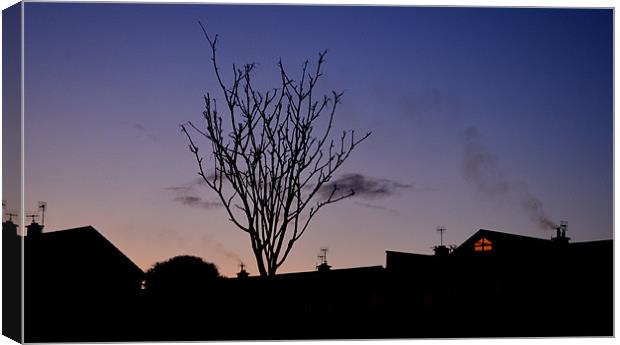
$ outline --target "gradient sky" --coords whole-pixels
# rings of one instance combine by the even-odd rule
[[[202,201],[216,201],[216,195],[204,186],[195,186],[197,166],[177,125],[201,119],[204,92],[216,90],[208,50],[197,21],[203,21],[210,32],[220,34],[219,59],[226,72],[232,63],[258,62],[256,79],[262,87],[277,87],[277,61],[281,57],[291,72],[298,72],[304,59],[314,60],[320,50],[329,49],[321,91],[345,90],[335,128],[374,132],[335,175],[360,174],[386,188],[387,194],[362,194],[321,210],[280,272],[313,270],[320,246],[329,246],[328,261],[336,268],[385,264],[385,250],[430,253],[439,240],[437,226],[447,227],[444,242],[458,245],[480,228],[546,238],[553,232],[540,226],[522,206],[524,199],[538,200],[551,221],[567,220],[569,235],[578,242],[613,237],[612,101],[612,10],[266,6],[25,3],[25,11],[25,202],[27,211],[34,211],[39,200],[47,201],[46,231],[93,225],[144,270],[154,263],[180,254],[196,255],[217,264],[223,274],[233,276],[241,259],[248,265],[250,273],[257,273],[246,235],[229,223],[222,208],[208,208],[181,204],[173,187],[189,186]],[[466,158],[482,158],[474,173]]]

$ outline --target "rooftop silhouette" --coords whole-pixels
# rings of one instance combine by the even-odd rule
[[[47,232],[37,222],[29,224],[25,243],[25,340],[35,342],[197,340],[238,340],[467,337],[611,336],[613,332],[613,240],[571,243],[562,227],[553,239],[543,239],[481,229],[460,245],[439,251],[432,255],[387,251],[385,265],[339,269],[327,265],[325,250],[316,271],[279,274],[266,277],[252,276],[242,266],[237,278],[220,277],[215,266],[196,257],[179,256],[155,265],[146,275],[92,226]],[[3,223],[4,255],[20,243],[16,225],[10,220]],[[3,279],[9,279],[7,270]]]

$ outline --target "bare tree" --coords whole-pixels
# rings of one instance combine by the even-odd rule
[[[356,146],[368,137],[370,132],[357,139],[354,131],[343,131],[338,141],[330,138],[333,121],[342,93],[336,92],[316,98],[315,90],[322,73],[326,52],[320,53],[313,72],[307,60],[303,65],[300,80],[290,78],[280,58],[278,65],[280,77],[279,87],[265,92],[257,91],[253,85],[254,64],[246,64],[241,69],[233,64],[231,85],[224,82],[216,57],[217,35],[211,39],[201,22],[199,23],[210,46],[212,66],[225,102],[226,125],[218,109],[216,99],[209,92],[204,96],[205,108],[203,112],[204,125],[200,127],[190,122],[181,126],[182,131],[188,138],[190,151],[195,155],[200,175],[209,187],[217,193],[232,222],[249,236],[260,275],[274,275],[287,258],[295,244],[306,231],[312,218],[325,206],[353,195],[355,191],[339,191],[337,184],[327,193],[317,193],[349,156]],[[195,140],[195,135],[206,138],[210,144],[214,164],[208,169]],[[319,123],[319,118],[326,118],[326,122]]]

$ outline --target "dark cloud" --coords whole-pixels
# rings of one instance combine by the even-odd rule
[[[216,208],[221,206],[221,204],[217,202],[206,201],[199,197],[195,196],[177,196],[174,200],[184,205],[193,207],[197,207],[207,209],[211,209]]]
[[[180,186],[167,187],[166,190],[172,191],[177,196],[172,200],[186,206],[201,208],[206,209],[212,209],[217,208],[222,206],[220,202],[216,202],[203,199],[202,197],[198,196],[198,192],[196,191],[195,187],[205,183],[201,176],[190,182]]]
[[[384,198],[396,194],[399,189],[409,189],[413,187],[412,185],[400,183],[389,179],[381,179],[370,177],[357,173],[353,173],[351,174],[346,174],[334,180],[323,185],[319,192],[321,197],[328,198],[334,187],[337,188],[336,196],[346,194],[353,190],[355,194],[353,196],[365,199],[373,199]]]
[[[466,180],[475,188],[476,192],[485,197],[495,198],[513,196],[517,198],[523,211],[536,223],[543,229],[555,229],[558,225],[549,219],[544,210],[542,202],[535,196],[530,193],[525,185],[514,182],[502,171],[498,162],[498,158],[484,147],[481,143],[480,134],[477,128],[471,127],[464,131],[463,139],[464,159],[464,167],[463,174]]]

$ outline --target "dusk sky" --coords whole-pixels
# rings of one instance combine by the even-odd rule
[[[356,150],[334,177],[357,175],[362,184],[357,195],[321,210],[280,271],[285,272],[314,270],[320,246],[329,248],[328,261],[335,268],[385,264],[385,250],[427,253],[439,242],[437,226],[447,227],[443,242],[458,245],[481,228],[549,239],[555,233],[544,226],[545,214],[550,222],[568,221],[568,234],[574,242],[613,238],[613,30],[613,10],[449,8],[102,4],[25,3],[25,210],[35,212],[38,200],[48,202],[45,231],[92,225],[144,270],[156,262],[181,254],[197,255],[216,264],[224,275],[233,276],[241,259],[251,274],[258,274],[247,235],[235,228],[221,207],[213,207],[217,194],[197,183],[197,165],[178,126],[188,121],[200,122],[204,93],[217,91],[208,48],[197,21],[203,21],[210,33],[219,34],[219,61],[227,77],[232,63],[258,62],[255,79],[262,89],[278,87],[277,62],[280,56],[292,75],[297,75],[305,58],[314,63],[320,51],[329,49],[321,92],[345,91],[334,128],[373,132]]]

